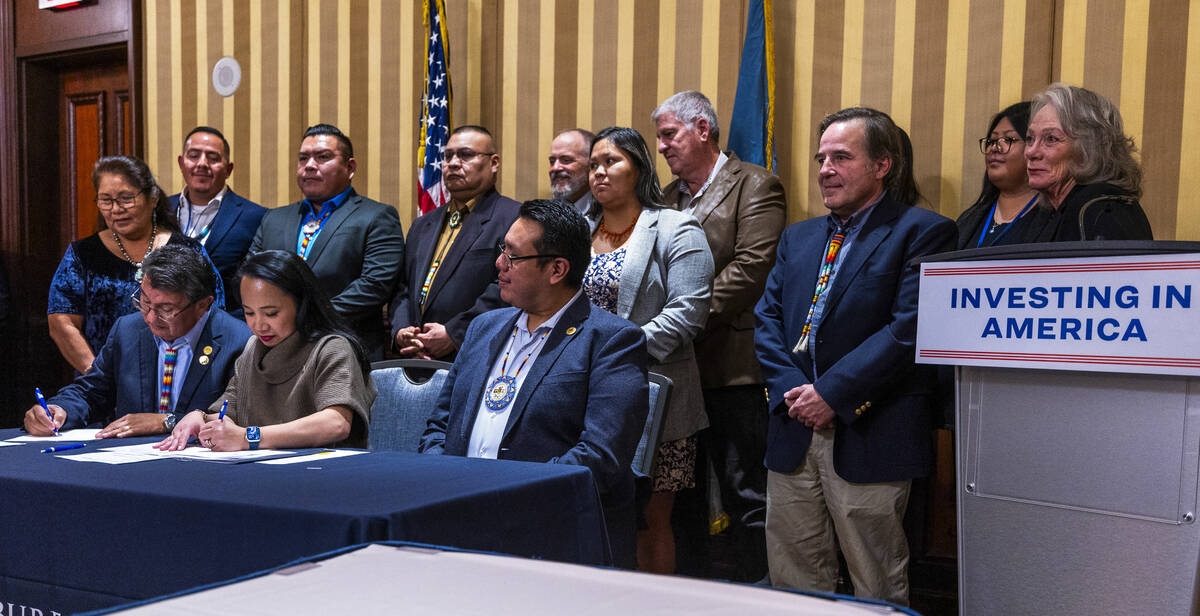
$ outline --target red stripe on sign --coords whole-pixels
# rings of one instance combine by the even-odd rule
[[[1106,365],[1126,365],[1200,368],[1200,359],[1185,358],[1083,355],[1033,353],[966,351],[925,349],[919,352],[919,356],[923,358],[968,359],[1007,361],[1026,361],[1050,363],[1076,363]]]
[[[978,275],[1016,274],[1023,273],[1067,273],[1100,272],[1153,271],[1180,271],[1200,269],[1200,261],[1174,261],[1172,262],[1151,262],[1112,264],[1033,265],[986,266],[953,268],[928,268],[923,271],[923,276]]]

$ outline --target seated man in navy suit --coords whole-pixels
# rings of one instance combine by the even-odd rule
[[[241,315],[240,291],[236,271],[246,254],[262,219],[267,209],[236,194],[226,183],[234,167],[230,159],[230,146],[220,130],[206,126],[198,126],[188,133],[178,163],[186,187],[181,193],[169,197],[171,209],[184,233],[202,244],[219,273],[223,282],[226,310]]]
[[[645,336],[638,327],[591,304],[580,288],[590,257],[590,232],[585,219],[566,201],[533,200],[521,205],[519,216],[506,233],[497,263],[501,298],[514,307],[485,312],[472,321],[423,436],[420,449],[426,453],[583,465],[591,469],[603,503],[615,564],[633,566],[635,529],[633,458],[649,409]]]
[[[99,437],[129,437],[171,432],[176,420],[195,408],[205,409],[222,394],[234,370],[234,363],[251,334],[246,324],[213,305],[217,277],[200,254],[184,246],[172,244],[153,251],[143,262],[141,287],[131,299],[140,312],[118,318],[90,369],[47,401],[53,420],[39,404],[32,407],[25,413],[24,426],[31,435],[46,436],[56,430],[106,424]]]

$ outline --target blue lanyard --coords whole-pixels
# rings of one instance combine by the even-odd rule
[[[1008,232],[1022,216],[1028,212],[1038,199],[1038,195],[1035,195],[1026,205],[1013,220],[1008,223],[1002,231],[993,238],[989,246],[994,246],[996,242]],[[985,222],[981,229],[979,239],[977,243],[977,248],[982,246],[987,233],[988,226],[994,217],[998,202],[998,197],[993,203]]]
[[[194,239],[202,244],[211,229],[212,221],[211,221],[204,227],[200,231],[195,237],[190,234],[193,230],[193,210],[190,201],[187,206],[188,220],[184,229],[184,234]]]

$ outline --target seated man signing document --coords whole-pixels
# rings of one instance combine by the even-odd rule
[[[201,253],[182,245],[170,244],[152,251],[143,262],[141,286],[130,299],[139,312],[119,318],[89,370],[48,400],[50,416],[41,405],[32,406],[25,415],[24,427],[31,435],[48,436],[55,430],[107,424],[98,437],[130,437],[169,432],[188,410],[206,407],[221,395],[234,370],[234,365],[251,333],[246,324],[213,306],[217,278]]]

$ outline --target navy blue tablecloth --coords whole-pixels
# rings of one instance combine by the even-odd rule
[[[229,464],[176,460],[160,460],[121,465],[75,462],[59,458],[105,446],[149,442],[156,439],[125,439],[62,454],[40,454],[41,444],[0,448],[0,602],[14,602],[14,593],[57,604],[41,607],[18,596],[15,604],[67,612],[151,597],[276,566],[297,558],[368,541],[402,540],[589,564],[608,564],[609,554],[599,499],[589,470],[580,467],[382,452],[291,465]],[[0,441],[19,435],[16,430],[0,430]]]

